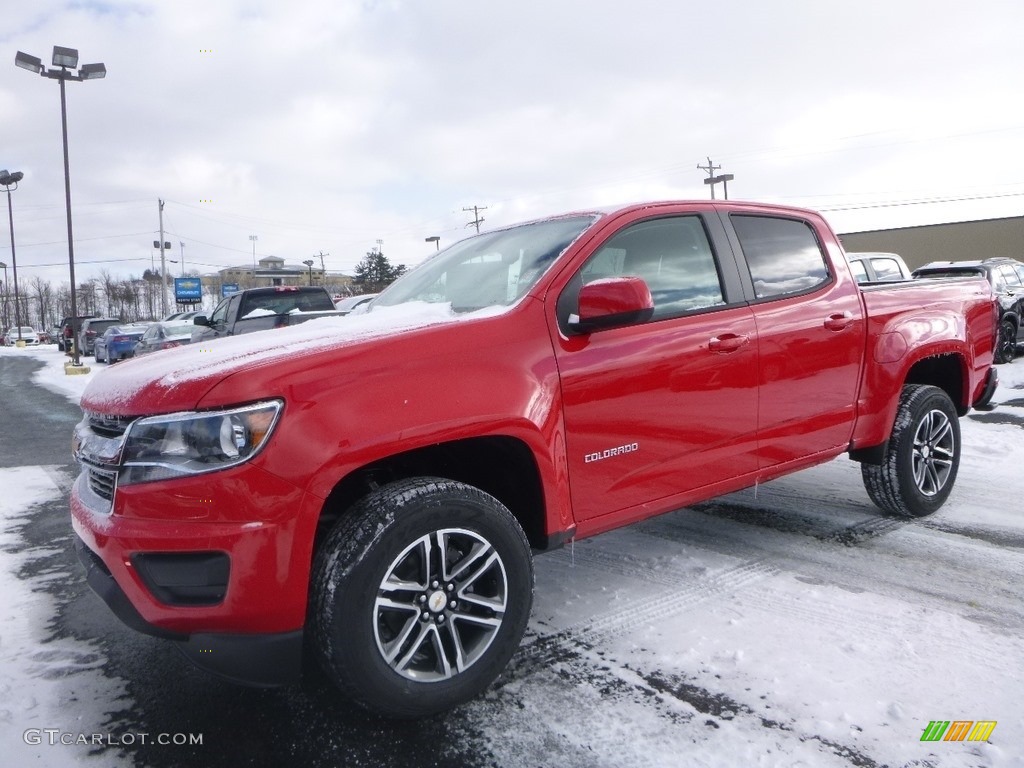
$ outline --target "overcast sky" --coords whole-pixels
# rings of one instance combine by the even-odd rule
[[[108,1],[0,0],[0,167],[26,174],[13,196],[19,279],[68,280],[58,84],[13,66],[18,49],[49,62],[54,44],[79,49],[81,63],[104,62],[107,78],[67,86],[76,266],[80,280],[105,270],[135,276],[149,266],[158,229],[158,197],[166,200],[164,223],[172,257],[204,272],[251,261],[254,234],[257,258],[275,254],[294,264],[324,251],[327,269],[349,271],[379,240],[392,263],[416,264],[434,249],[423,238],[437,234],[443,246],[468,235],[466,206],[485,206],[483,228],[591,206],[655,199],[708,197],[699,165],[710,159],[733,176],[730,198],[791,203],[821,209],[839,232],[1024,214],[1024,3],[934,0],[743,2],[488,0],[267,0],[112,0]],[[11,262],[8,229],[3,216],[0,261]]]

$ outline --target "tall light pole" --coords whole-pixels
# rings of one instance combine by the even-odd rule
[[[72,362],[74,366],[81,366],[76,325],[78,316],[74,264],[71,199],[67,129],[65,82],[69,80],[78,81],[104,78],[107,72],[103,63],[83,65],[75,72],[78,62],[78,53],[76,49],[54,46],[51,69],[46,70],[40,58],[17,51],[15,65],[59,82],[60,90],[65,182],[71,300],[72,330]]]
[[[314,263],[313,259],[309,259],[302,262],[308,267],[309,273],[309,285],[312,286],[312,267]]]
[[[436,247],[436,251],[439,251],[439,246],[440,236],[430,236],[425,238],[425,242],[433,242]]]
[[[17,328],[18,342],[22,341],[20,310],[20,303],[16,263],[15,242],[11,196],[12,186],[16,191],[19,181],[24,177],[22,172],[10,172],[3,169],[0,173],[0,184],[6,188],[8,201],[11,247],[12,267],[14,279],[15,311],[15,324]]]

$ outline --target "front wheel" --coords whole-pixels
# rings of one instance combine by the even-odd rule
[[[1000,324],[994,363],[1008,363],[1012,362],[1016,354],[1016,339],[1017,329],[1013,322],[1008,319],[1004,319]]]
[[[366,708],[394,718],[415,718],[443,712],[476,696],[500,674],[521,641],[532,606],[533,570],[529,545],[516,519],[497,499],[467,484],[436,478],[414,478],[383,486],[370,493],[339,521],[317,552],[313,568],[310,613],[314,644],[328,674],[345,694]]]
[[[880,464],[862,464],[862,477],[869,496],[885,512],[902,517],[921,517],[935,512],[947,499],[954,485],[960,460],[960,434],[958,416],[953,403],[945,391],[929,385],[906,385],[901,395],[892,432]]]

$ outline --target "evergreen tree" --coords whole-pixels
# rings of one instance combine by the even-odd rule
[[[392,266],[382,252],[376,250],[367,253],[365,257],[356,265],[353,283],[360,293],[378,293],[393,282],[406,271],[405,265]]]

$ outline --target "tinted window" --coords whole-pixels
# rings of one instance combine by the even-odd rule
[[[1016,272],[1012,266],[1008,265],[1000,266],[1000,272],[1007,290],[1013,290],[1021,288],[1021,282]]]
[[[654,301],[653,320],[661,319],[722,305],[725,301],[714,256],[700,218],[695,215],[653,220],[635,224],[616,234],[590,258],[567,288],[560,300],[560,318],[576,311],[579,287],[601,278],[623,276],[638,276],[647,283]]]
[[[89,321],[87,330],[95,332],[97,335],[101,335],[109,328],[115,325],[117,321]]]
[[[828,281],[829,275],[820,247],[812,229],[806,222],[788,219],[743,215],[730,216],[751,273],[755,294],[760,299],[806,292]]]

